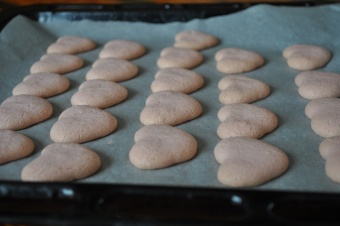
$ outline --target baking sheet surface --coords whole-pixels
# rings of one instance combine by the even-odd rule
[[[0,166],[0,180],[20,180],[21,169],[28,163],[39,156],[42,149],[52,142],[49,137],[49,131],[61,112],[71,106],[70,99],[83,81],[92,64],[98,57],[99,52],[107,41],[115,39],[125,39],[139,42],[147,48],[147,55],[133,61],[141,70],[136,78],[120,83],[129,89],[129,97],[124,103],[106,109],[118,118],[118,128],[112,135],[83,144],[98,153],[102,161],[102,168],[97,174],[76,183],[110,183],[210,187],[225,187],[217,181],[216,174],[219,165],[213,157],[214,146],[220,141],[216,134],[218,125],[217,112],[222,106],[218,100],[219,91],[216,84],[224,75],[216,70],[214,55],[219,49],[226,47],[237,47],[256,51],[265,57],[267,65],[244,75],[264,81],[271,87],[271,96],[254,104],[268,108],[278,116],[280,126],[274,131],[261,139],[280,148],[288,154],[290,161],[290,167],[284,175],[261,186],[251,189],[262,189],[335,192],[340,191],[340,185],[331,181],[326,177],[324,169],[325,163],[318,152],[318,146],[323,139],[310,130],[310,121],[304,114],[304,109],[308,101],[299,96],[293,79],[299,72],[288,67],[281,51],[291,44],[313,44],[322,46],[332,51],[333,57],[329,64],[320,70],[340,73],[340,30],[337,25],[340,20],[340,5],[331,5],[308,8],[278,7],[266,5],[258,5],[238,13],[201,20],[194,20],[183,23],[153,24],[137,22],[98,22],[86,20],[74,22],[66,21],[55,21],[41,24],[19,15],[5,27],[0,36],[0,102],[11,96],[12,89],[29,73],[29,67],[44,54],[48,46],[61,35],[75,35],[87,37],[95,41],[98,46],[95,50],[78,55],[85,60],[85,66],[81,69],[64,75],[71,80],[71,89],[63,94],[48,99],[54,107],[54,113],[52,118],[42,123],[20,131],[34,140],[36,147],[34,154],[26,158]],[[177,127],[189,132],[197,139],[199,147],[197,156],[190,161],[161,170],[139,170],[130,164],[128,154],[134,142],[133,137],[136,131],[143,126],[139,121],[139,115],[145,105],[145,100],[151,93],[150,86],[158,69],[156,63],[162,49],[173,45],[175,34],[188,28],[212,34],[220,39],[221,43],[216,47],[201,51],[205,59],[204,63],[193,70],[201,74],[205,80],[204,87],[191,95],[200,101],[204,109],[202,116]]]

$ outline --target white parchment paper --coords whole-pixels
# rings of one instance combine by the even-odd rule
[[[340,5],[330,5],[307,8],[303,7],[277,7],[266,5],[257,5],[241,12],[202,20],[198,19],[183,23],[152,24],[137,22],[100,22],[86,20],[82,21],[54,21],[46,23],[38,23],[19,15],[9,22],[0,35],[0,98],[1,102],[10,96],[15,85],[22,81],[23,77],[29,74],[29,67],[46,52],[47,47],[62,35],[76,35],[90,38],[97,43],[97,49],[78,55],[86,61],[84,68],[64,75],[71,80],[71,89],[63,94],[48,99],[54,107],[54,113],[52,118],[42,123],[20,131],[33,139],[36,145],[35,152],[30,157],[0,166],[0,180],[20,180],[21,169],[29,162],[38,157],[42,149],[52,142],[49,137],[49,131],[61,112],[71,106],[70,99],[83,81],[92,64],[98,57],[99,52],[107,41],[115,39],[125,39],[135,41],[147,47],[147,55],[133,61],[139,68],[139,74],[136,78],[120,83],[128,89],[129,97],[124,103],[106,109],[118,118],[118,128],[112,135],[83,144],[98,153],[102,161],[102,167],[98,173],[77,183],[97,183],[163,185],[205,187],[226,187],[217,181],[216,176],[219,165],[213,155],[214,146],[220,141],[215,132],[219,124],[217,113],[222,106],[218,100],[219,91],[216,84],[224,75],[216,70],[214,55],[219,49],[226,47],[237,47],[255,51],[264,56],[266,60],[266,65],[245,75],[265,82],[271,87],[271,96],[254,104],[268,108],[278,116],[280,126],[273,132],[261,139],[280,148],[288,154],[290,161],[290,167],[284,175],[261,186],[252,189],[264,189],[335,192],[340,191],[340,186],[327,178],[324,170],[325,162],[318,153],[318,146],[323,139],[310,130],[310,121],[304,114],[304,109],[308,101],[299,96],[294,80],[299,71],[290,69],[282,55],[282,50],[292,44],[312,44],[319,45],[331,50],[333,57],[329,64],[320,70],[325,71],[340,72],[340,30],[338,26],[340,19]],[[201,74],[205,80],[204,87],[191,95],[202,104],[204,111],[201,117],[178,126],[180,128],[190,133],[197,139],[199,147],[197,156],[190,161],[161,170],[140,170],[132,166],[128,158],[128,154],[134,142],[133,137],[136,131],[143,126],[139,121],[139,115],[145,105],[145,100],[151,93],[150,86],[158,69],[156,63],[162,49],[173,45],[175,33],[188,29],[198,30],[214,35],[221,40],[220,44],[213,48],[201,51],[205,59],[203,64],[193,70]]]

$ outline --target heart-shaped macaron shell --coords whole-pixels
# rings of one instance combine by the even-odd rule
[[[105,80],[90,80],[86,81],[79,86],[79,91],[74,94],[71,98],[72,105],[87,105],[92,106],[103,109],[117,104],[121,102],[127,98],[128,94],[127,89],[123,86],[117,83],[111,81]]]
[[[202,32],[191,30],[186,30],[179,33],[175,36],[175,41],[174,46],[176,47],[183,48],[187,48],[197,50],[201,50],[212,47],[218,44],[219,42],[217,38],[211,35]]]
[[[142,169],[157,169],[166,167],[186,161],[193,158],[197,151],[197,143],[195,138],[190,134],[180,129],[166,125],[149,125],[140,129],[135,135],[135,142],[129,154],[130,162],[136,167]]]
[[[217,134],[221,139],[225,139],[231,137],[246,137],[259,138],[272,131],[277,127],[278,121],[276,115],[272,112],[265,108],[261,107],[251,104],[231,104],[223,107],[218,111],[218,117],[221,123],[217,130]]]
[[[331,58],[331,53],[326,49],[322,47],[313,45],[295,45],[287,47],[283,52],[283,56],[287,59],[288,66],[294,69],[301,70],[311,70],[319,68],[324,66],[328,63]]]
[[[306,71],[299,74],[295,77],[295,84],[299,87],[298,91],[301,96],[307,99],[312,100],[320,98],[329,97],[340,97],[340,74],[328,72],[314,71]]]
[[[40,156],[29,163],[24,167],[21,173],[21,177],[23,181],[33,181],[56,182],[67,182],[84,178],[93,174],[100,169],[101,163],[99,156],[93,151],[82,145],[73,143],[53,143],[43,149]]]
[[[76,54],[91,50],[95,48],[96,44],[91,40],[87,38],[75,36],[63,36],[58,38],[56,42],[51,44],[47,49],[47,53],[59,53],[72,54]]]
[[[305,109],[305,113],[307,117],[311,119],[311,127],[315,133],[325,138],[328,138],[336,136],[340,136],[340,99],[336,98],[322,98],[311,101],[307,104]]]
[[[157,60],[157,64],[159,68],[170,68],[175,67],[180,68],[191,69],[197,66],[203,62],[203,57],[200,53],[195,50],[183,48],[169,47],[167,48],[166,48],[161,51],[159,59]]]
[[[328,138],[321,142],[319,149],[321,155],[326,161],[325,169],[326,171],[327,176],[332,180],[340,184],[340,136],[336,136],[334,137]]]
[[[260,55],[258,53],[242,49],[236,48],[226,48],[219,50],[215,55],[215,60],[217,61],[217,65],[216,66],[218,71],[228,74],[235,74],[252,71],[260,67],[265,64],[265,62],[264,58]]]
[[[4,164],[5,163],[23,158],[29,155],[33,152],[35,147],[34,143],[31,139],[26,136],[14,131],[8,130],[1,130],[0,128],[0,164]]]
[[[113,40],[106,43],[103,49],[99,54],[99,58],[117,58],[127,60],[131,60],[140,57],[144,55],[146,51],[144,47],[140,44],[132,41],[124,40]]]
[[[156,124],[162,124],[174,126],[188,121],[196,118],[201,115],[202,111],[202,106],[197,100],[190,96],[186,94],[170,91],[161,91],[152,94],[148,97],[146,101],[146,105],[142,111],[140,115],[140,119],[141,123],[145,125]]]
[[[138,67],[134,64],[128,61],[121,59],[110,58],[106,58],[104,59],[99,59],[94,62],[91,69],[90,69],[86,75],[86,80],[92,80],[96,79],[109,80],[115,82],[119,82],[123,81],[128,80],[138,75]]]
[[[265,83],[261,81],[244,76],[238,75],[236,76],[227,76],[221,79],[218,84],[218,88],[222,91],[219,96],[219,101],[224,104],[243,103],[251,103],[264,98],[270,94],[270,87]]]
[[[60,115],[57,122],[53,125],[50,131],[50,136],[52,141],[57,142],[67,142],[82,143],[97,139],[105,136],[113,132],[117,127],[117,121],[115,117],[107,111],[102,110],[98,108],[84,105],[80,105],[78,106],[74,106],[63,111]]]
[[[278,148],[272,145],[257,139],[246,137],[235,137],[233,138],[228,138],[220,141],[216,146],[214,150],[214,154],[217,161],[222,165],[219,167],[217,176],[219,181],[223,184],[234,187],[240,187],[257,186],[267,182],[283,174],[287,169],[289,165],[289,160],[286,154]]]
[[[52,73],[38,73],[32,74],[26,76],[23,80],[23,82],[19,83],[13,90],[13,95],[18,95],[25,94],[38,96],[44,98],[46,98],[60,94],[64,92],[69,89],[70,83],[69,79],[61,75]]]
[[[197,90],[203,86],[204,80],[202,76],[194,71],[181,68],[165,68],[158,71],[155,76],[155,80],[152,82],[151,87],[152,92],[167,91],[165,90],[180,92],[188,94],[193,92]]]
[[[323,140],[320,144],[319,149],[320,155],[326,160],[332,159],[334,155],[335,156],[339,156],[340,158],[340,136],[336,136],[334,137],[328,138]]]
[[[51,104],[46,100],[40,97],[35,96],[31,95],[16,95],[18,96],[13,96],[6,99],[0,106],[0,129],[18,130],[26,128],[50,118],[53,112],[53,108]]]
[[[80,68],[84,65],[84,62],[80,57],[73,55],[58,53],[53,53],[49,54],[46,54],[41,57],[40,60],[35,63],[31,66],[30,71],[31,74],[45,72],[61,74],[67,73],[76,70]]]

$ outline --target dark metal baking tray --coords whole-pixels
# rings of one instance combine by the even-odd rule
[[[339,194],[333,193],[270,191],[262,191],[242,189],[156,186],[112,184],[76,183],[28,183],[9,181],[0,181],[0,223],[36,225],[126,225],[134,224],[143,225],[339,225],[340,221],[338,214],[340,198]],[[131,5],[37,5],[8,9],[0,14],[0,30],[15,16],[21,14],[41,22],[52,21],[56,19],[79,20],[83,19],[100,20],[110,20],[141,21],[155,23],[162,23],[174,21],[186,21],[196,18],[206,18],[214,16],[223,15],[245,9],[254,4],[203,4],[190,5],[135,4]],[[287,5],[312,6],[321,3],[313,2],[301,2]]]
[[[0,25],[0,30],[14,17],[19,14],[21,14],[40,22],[46,22],[60,19],[75,20],[80,20],[85,19],[107,21],[113,20],[118,21],[135,21],[155,23],[165,23],[177,21],[181,21],[183,22],[198,18],[202,19],[214,16],[225,15],[242,10],[259,3],[221,3],[219,4],[130,4],[100,5],[96,4],[90,5],[74,5],[70,4],[66,5],[57,5],[53,4],[47,5],[35,5],[20,7],[13,7],[1,12]],[[312,6],[334,2],[332,1],[299,1],[294,3],[270,3],[274,5],[299,6],[303,6],[307,7]]]

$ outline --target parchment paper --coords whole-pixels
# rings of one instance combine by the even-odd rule
[[[64,75],[72,81],[70,90],[59,96],[48,98],[54,108],[54,113],[52,118],[42,123],[20,131],[33,139],[36,145],[35,152],[29,157],[0,166],[0,180],[20,180],[21,169],[28,163],[39,156],[42,149],[52,142],[49,137],[49,131],[61,112],[71,106],[70,98],[78,89],[91,65],[98,57],[99,52],[107,41],[115,39],[126,39],[139,42],[149,50],[145,56],[133,61],[141,70],[136,78],[120,83],[128,89],[129,97],[124,103],[106,109],[118,118],[118,128],[112,135],[83,144],[98,153],[102,161],[102,167],[97,174],[75,183],[97,183],[163,185],[205,187],[226,187],[217,181],[216,176],[219,165],[213,155],[213,149],[220,140],[215,133],[219,124],[217,113],[222,106],[218,100],[219,91],[216,84],[224,75],[216,70],[214,55],[219,49],[226,47],[238,47],[255,51],[264,56],[266,60],[266,65],[245,75],[266,82],[271,88],[271,96],[254,104],[268,108],[278,116],[280,126],[274,131],[261,139],[280,148],[288,154],[290,161],[290,167],[284,175],[261,186],[252,189],[263,189],[336,192],[340,190],[340,185],[333,182],[325,176],[325,162],[318,153],[318,146],[323,139],[310,130],[310,121],[304,114],[304,109],[308,101],[299,96],[294,80],[299,71],[290,69],[282,55],[282,50],[292,44],[313,44],[322,46],[332,51],[333,57],[330,63],[320,70],[324,71],[339,72],[340,64],[340,30],[338,26],[340,19],[340,5],[331,5],[309,8],[277,7],[266,5],[258,5],[238,13],[201,20],[196,19],[185,23],[152,24],[137,22],[98,22],[86,20],[74,22],[66,21],[53,21],[46,23],[34,22],[20,15],[13,19],[3,30],[0,37],[0,102],[11,96],[12,89],[29,73],[29,67],[44,54],[49,44],[55,41],[57,37],[64,35],[75,35],[88,37],[96,42],[98,46],[95,50],[78,55],[87,62],[82,69]],[[186,29],[199,30],[216,36],[222,41],[219,45],[201,52],[205,58],[205,62],[194,70],[202,75],[206,81],[204,87],[191,95],[202,104],[204,111],[201,117],[178,126],[180,128],[192,134],[197,139],[199,147],[197,156],[190,161],[161,170],[141,170],[132,166],[128,158],[128,154],[134,142],[133,137],[136,131],[143,126],[139,121],[139,115],[145,105],[146,98],[151,94],[150,85],[157,70],[156,62],[162,49],[173,45],[175,34]]]

